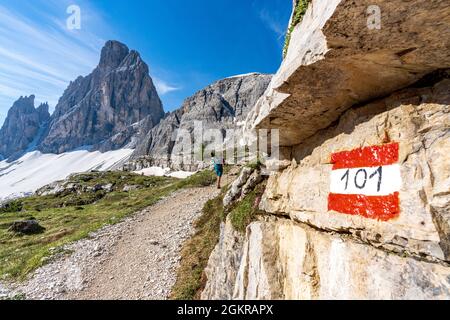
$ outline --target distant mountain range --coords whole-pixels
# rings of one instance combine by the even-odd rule
[[[127,46],[117,41],[108,41],[102,49],[99,65],[86,77],[79,77],[70,83],[50,116],[47,103],[34,108],[34,96],[20,97],[11,108],[0,132],[0,156],[11,161],[30,151],[58,154],[81,149],[104,152],[121,149],[135,149],[132,158],[149,157],[155,160],[150,164],[170,166],[169,159],[176,145],[174,138],[175,130],[181,128],[192,132],[194,120],[202,121],[205,128],[216,128],[229,129],[245,119],[246,115],[266,89],[272,76],[255,73],[223,79],[201,90],[187,99],[178,110],[165,114],[162,104],[149,73],[148,67],[137,51],[129,50]]]

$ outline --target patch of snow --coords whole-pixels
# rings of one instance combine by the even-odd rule
[[[226,79],[238,78],[243,77],[254,75],[258,75],[261,73],[254,72],[250,72],[252,73],[241,74],[228,77]]]
[[[106,171],[112,169],[127,160],[134,150],[132,149],[122,149],[103,153],[98,151],[92,152],[85,150],[80,150],[59,154],[44,154],[38,151],[29,152],[19,159],[11,163],[4,161],[0,161],[0,201],[20,196],[27,195],[52,182],[65,179],[71,174],[85,172],[92,170]]]
[[[176,178],[183,179],[187,178],[196,173],[196,172],[179,171],[175,171],[170,173],[169,172],[168,176]]]
[[[136,171],[133,173],[142,174],[146,176],[165,176],[177,178],[182,179],[184,179],[196,173],[195,172],[181,171],[175,171],[171,172],[170,168],[165,168],[153,166],[153,167],[146,168],[138,171]]]
[[[25,151],[25,153],[33,151],[36,149],[37,145],[45,131],[47,127],[48,123],[49,122],[46,122],[42,125],[41,125],[35,137],[31,143],[30,143]],[[2,160],[1,158],[0,160]]]
[[[136,64],[133,64],[129,66],[123,66],[116,69],[115,68],[115,72],[125,72],[129,70],[131,70],[135,68],[136,68]]]
[[[170,172],[170,170],[169,168],[165,168],[153,166],[154,167],[145,168],[141,170],[137,171],[136,171],[133,173],[142,174],[146,176],[164,176]]]

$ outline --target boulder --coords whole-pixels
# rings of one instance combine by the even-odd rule
[[[253,172],[250,176],[246,182],[244,186],[242,186],[241,197],[242,198],[254,190],[255,187],[264,180],[264,178],[261,172],[261,170],[257,169],[253,171]]]
[[[30,220],[18,221],[13,222],[9,228],[8,231],[28,235],[42,233],[45,229],[45,228],[41,226],[37,220],[31,219]]]
[[[242,188],[247,182],[252,173],[253,173],[254,169],[250,167],[243,167],[238,177],[231,185],[229,189],[224,197],[223,202],[224,207],[228,207],[233,201],[241,196],[242,192]]]
[[[109,193],[113,191],[114,190],[113,188],[113,184],[111,183],[107,183],[109,184],[103,185],[102,184],[101,189]]]
[[[128,192],[133,191],[139,189],[139,186],[135,185],[126,185],[124,186],[122,191],[124,192]]]

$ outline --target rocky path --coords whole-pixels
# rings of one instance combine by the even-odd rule
[[[27,299],[166,299],[176,279],[176,272],[180,259],[180,250],[184,241],[193,234],[193,222],[201,213],[201,209],[206,201],[218,195],[219,191],[213,186],[204,188],[188,189],[179,191],[163,199],[155,205],[127,218],[115,225],[105,227],[87,238],[66,246],[64,251],[55,255],[51,262],[37,270],[25,284],[12,288],[10,295],[24,293]]]

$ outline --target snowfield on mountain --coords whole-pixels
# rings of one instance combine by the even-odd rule
[[[59,154],[44,154],[38,151],[34,151],[26,154],[18,160],[9,163],[5,160],[0,162],[0,201],[31,194],[38,189],[52,182],[65,179],[71,174],[84,172],[93,170],[104,171],[115,168],[128,159],[133,151],[132,149],[120,149],[102,153],[97,151],[91,152],[84,150],[70,152]]]

